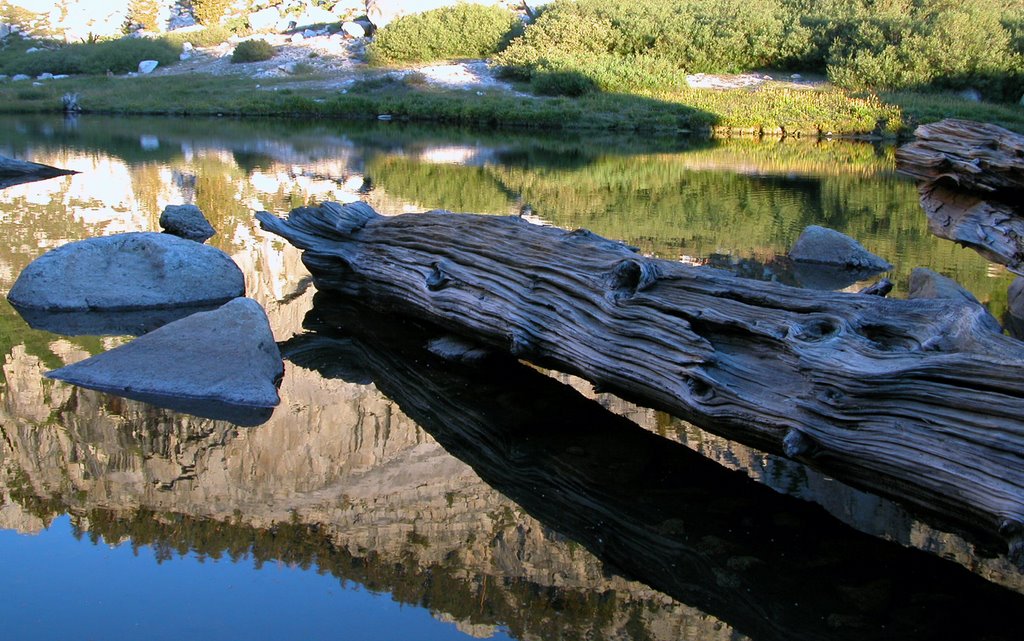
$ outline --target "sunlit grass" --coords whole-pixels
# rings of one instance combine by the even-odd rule
[[[525,96],[499,90],[475,91],[444,89],[413,80],[369,80],[355,83],[345,93],[322,82],[303,82],[319,76],[305,74],[257,81],[251,78],[196,75],[141,77],[76,77],[34,85],[28,81],[0,83],[0,112],[60,112],[63,93],[79,93],[79,103],[87,113],[319,117],[369,120],[386,113],[396,120],[446,123],[477,127],[527,129],[737,133],[816,136],[825,135],[907,134],[919,123],[955,116],[997,123],[1024,132],[1024,110],[1016,106],[969,102],[952,96],[903,93],[886,95],[854,94],[838,88],[798,89],[783,87],[725,90],[687,89],[669,94],[650,96],[596,93],[577,98]]]

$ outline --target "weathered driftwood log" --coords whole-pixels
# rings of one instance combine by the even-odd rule
[[[975,193],[952,189],[939,182],[919,184],[920,201],[927,217],[930,231],[935,235],[973,249],[988,260],[1005,265],[1011,272],[1024,275],[1024,217],[1019,205],[980,196]]]
[[[303,325],[316,332],[295,336],[282,346],[283,354],[296,365],[320,371],[324,376],[374,384],[451,453],[472,466],[481,478],[554,531],[586,547],[611,569],[716,617],[757,640],[900,640],[950,638],[1017,639],[1023,596],[996,587],[939,559],[863,534],[838,523],[817,506],[776,492],[739,472],[727,470],[686,447],[646,431],[555,380],[508,357],[492,356],[463,361],[437,357],[439,329],[373,314],[320,291]]]
[[[899,171],[918,180],[922,206],[928,218],[930,231],[935,235],[974,249],[988,259],[1005,265],[1015,273],[1024,274],[1024,210],[1021,205],[1024,194],[1024,137],[994,125],[953,119],[919,127],[915,132],[917,139],[899,149],[896,153]]]
[[[1024,136],[995,125],[964,120],[947,119],[939,122],[920,126],[915,131],[916,140],[901,147],[896,154],[899,171],[922,182],[942,180],[964,190],[986,193],[1024,192]]]
[[[303,258],[319,288],[355,295],[377,306],[416,315],[525,359],[582,376],[600,387],[681,417],[727,437],[805,461],[834,477],[939,513],[956,515],[963,526],[1000,531],[1018,559],[1024,545],[1024,344],[986,329],[977,306],[943,299],[893,300],[880,297],[804,290],[736,278],[722,272],[643,257],[627,247],[587,232],[538,227],[518,218],[442,213],[381,217],[363,202],[345,206],[332,204],[293,210],[286,221],[265,212],[257,214],[263,226],[305,250]]]
[[[57,168],[42,164],[19,160],[0,156],[0,189],[15,185],[49,178],[61,175],[73,174],[78,172]]]

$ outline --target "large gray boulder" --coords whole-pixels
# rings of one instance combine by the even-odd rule
[[[194,205],[169,205],[164,208],[158,222],[165,232],[176,236],[201,243],[212,237],[216,232],[199,208]]]
[[[135,232],[72,242],[43,254],[24,269],[9,292],[8,299],[17,307],[52,311],[121,310],[153,309],[169,307],[220,304],[244,294],[244,278],[239,268],[225,253],[215,248],[167,234],[151,232]]]
[[[1002,333],[1002,328],[998,322],[977,299],[974,295],[954,280],[929,269],[920,267],[912,270],[909,282],[908,299],[931,298],[946,299],[966,302],[984,311],[981,318],[983,326],[997,333]]]
[[[271,408],[280,403],[276,385],[283,373],[283,363],[266,315],[259,303],[247,298],[237,298],[212,311],[200,312],[168,324],[122,346],[48,373],[45,376],[85,387],[162,405],[181,406],[181,401],[192,400],[259,408]]]
[[[890,263],[868,251],[855,240],[837,231],[816,225],[806,227],[791,249],[789,256],[793,261],[828,265],[869,272],[880,272],[893,268]]]

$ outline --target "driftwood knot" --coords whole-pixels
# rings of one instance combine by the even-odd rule
[[[658,279],[657,268],[651,263],[634,259],[627,259],[618,263],[612,271],[610,279],[609,288],[614,295],[628,297],[653,285]]]
[[[785,436],[783,440],[783,449],[786,456],[792,458],[797,458],[812,455],[817,448],[817,446],[813,439],[801,431],[794,429],[790,429]]]
[[[430,291],[438,291],[454,284],[455,280],[447,273],[442,264],[438,262],[433,264],[431,272],[427,277],[425,283],[427,287]]]

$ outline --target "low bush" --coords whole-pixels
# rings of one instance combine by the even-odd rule
[[[843,87],[887,91],[909,89],[976,89],[988,98],[1016,100],[1024,89],[1024,57],[1014,49],[1016,36],[1003,26],[1013,18],[1001,13],[1000,6],[990,0],[928,0],[914,3],[905,11],[892,11],[860,17],[840,31],[829,51],[827,65],[829,78]]]
[[[496,53],[509,41],[521,32],[523,26],[515,14],[503,8],[473,4],[459,4],[399,18],[378,32],[368,50],[370,62],[378,65],[399,62],[422,62],[458,58],[476,58],[489,57]]]
[[[674,92],[679,86],[680,72],[728,73],[766,68],[827,72],[831,79],[845,88],[883,90],[976,88],[989,98],[1017,100],[1024,89],[1024,0],[651,0],[642,4],[628,0],[554,0],[531,27],[493,59],[506,76],[524,80],[553,71],[575,71],[592,79],[603,90]]]
[[[560,95],[574,97],[580,96],[596,90],[598,86],[592,79],[578,72],[565,71],[557,72],[539,73],[534,76],[531,82],[531,88],[534,93],[539,95],[556,96]]]
[[[138,38],[121,38],[123,39],[72,44],[30,53],[21,51],[0,53],[0,73],[38,75],[43,73],[64,74],[85,74],[124,73],[136,71],[140,61],[149,59],[156,60],[162,65],[168,65],[177,61],[181,51],[181,47],[162,39]]]
[[[272,58],[275,54],[275,48],[265,40],[257,39],[240,42],[236,47],[231,58],[231,63],[240,63],[264,61]]]
[[[527,78],[553,56],[575,57],[582,61],[595,56],[641,57],[660,60],[664,64],[689,72],[733,72],[760,66],[792,56],[784,22],[781,0],[653,0],[643,3],[621,0],[555,0],[523,36],[515,40],[495,59],[495,63],[507,68],[507,73]]]

